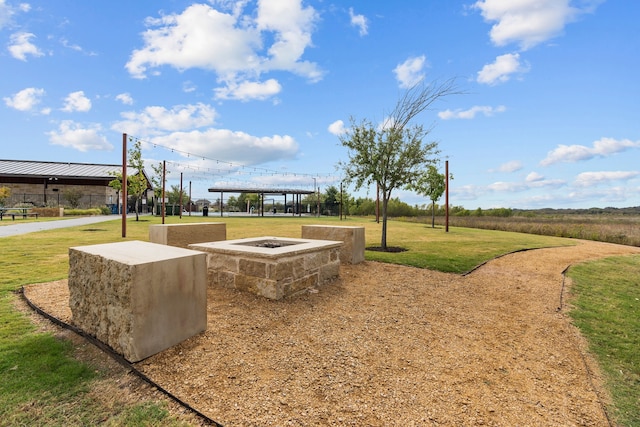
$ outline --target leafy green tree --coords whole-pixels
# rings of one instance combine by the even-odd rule
[[[230,196],[227,201],[226,204],[228,212],[229,211],[239,211],[240,209],[238,205],[238,198],[234,196]]]
[[[338,166],[343,169],[347,182],[355,182],[356,191],[365,185],[377,184],[382,196],[382,219],[381,250],[387,250],[387,209],[393,190],[402,188],[411,189],[412,183],[417,180],[426,166],[437,162],[439,153],[436,142],[423,143],[424,138],[430,133],[431,129],[418,124],[411,125],[412,120],[436,101],[450,95],[460,93],[455,84],[455,80],[451,79],[444,82],[428,85],[418,84],[409,89],[397,103],[394,109],[380,127],[365,119],[358,123],[352,116],[350,128],[339,137],[341,144],[348,149],[348,162],[339,162]]]
[[[165,195],[168,200],[168,204],[172,206],[172,212],[174,216],[178,210],[176,207],[179,207],[181,199],[182,197],[182,206],[186,206],[190,201],[188,195],[183,190],[181,194],[180,187],[177,185],[171,185],[169,191],[165,190]]]
[[[141,145],[140,141],[137,141],[132,148],[128,150],[128,168],[131,168],[133,173],[127,175],[127,194],[133,198],[135,207],[136,221],[139,220],[139,202],[147,189],[150,187],[144,174],[144,163],[142,158]],[[118,192],[122,191],[122,180],[123,182],[122,172],[116,172],[112,174],[115,178],[108,184]]]
[[[255,209],[258,209],[258,203],[260,198],[258,193],[241,193],[237,199],[237,205],[240,211],[246,211],[247,207],[247,200],[250,206],[254,206]]]
[[[350,211],[352,215],[359,215],[361,216],[374,215],[376,207],[375,205],[375,201],[369,198],[359,198],[354,200]]]
[[[337,214],[339,206],[340,201],[340,197],[339,190],[334,186],[329,186],[326,190],[324,194],[324,203],[325,211],[329,211],[331,215]]]
[[[409,217],[416,216],[416,211],[413,207],[406,203],[401,201],[398,197],[389,200],[388,206],[388,217]]]
[[[440,174],[435,166],[428,165],[425,173],[420,176],[413,185],[413,189],[419,194],[427,197],[431,200],[432,222],[432,228],[435,228],[435,203],[440,199],[446,188],[446,178],[445,174]]]
[[[158,164],[154,165],[152,163],[151,167],[153,171],[153,175],[150,178],[151,182],[153,186],[153,191],[154,197],[157,203],[162,203],[163,178],[163,163],[159,162]],[[169,171],[166,171],[165,174],[169,174]]]
[[[82,192],[77,189],[70,188],[66,190],[65,190],[63,194],[64,198],[68,202],[70,207],[73,209],[79,208],[80,200],[82,197]]]

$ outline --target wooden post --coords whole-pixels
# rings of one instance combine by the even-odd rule
[[[445,231],[448,232],[449,230],[449,163],[447,159],[445,162],[445,176],[446,182],[445,191],[446,189],[445,195],[446,193],[445,200],[446,205],[445,208]]]
[[[123,132],[122,139],[122,186],[121,190],[122,196],[122,237],[125,238],[126,236],[126,232],[127,210],[128,210],[127,203],[127,199],[128,195],[127,190],[127,134]]]

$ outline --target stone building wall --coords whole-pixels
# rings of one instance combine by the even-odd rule
[[[5,187],[9,188],[11,192],[11,197],[4,203],[8,206],[13,206],[19,203],[31,203],[37,206],[62,206],[69,205],[64,195],[66,191],[71,190],[77,191],[82,195],[81,206],[88,207],[102,206],[109,203],[110,199],[115,204],[117,200],[116,191],[112,188],[107,186],[87,185],[49,184],[45,187],[44,182],[41,184],[19,183],[4,183],[0,182],[0,187]]]

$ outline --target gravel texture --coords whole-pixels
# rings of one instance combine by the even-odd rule
[[[208,289],[208,331],[136,364],[137,368],[174,394],[223,426],[530,426],[609,426],[604,404],[609,401],[596,366],[586,351],[586,344],[566,313],[570,286],[561,275],[569,265],[589,259],[640,252],[640,248],[582,241],[577,246],[543,249],[516,253],[493,260],[465,276],[373,262],[341,267],[340,279],[312,291],[279,302],[228,289]],[[66,281],[28,286],[25,291],[28,298],[45,311],[65,321],[71,321]]]

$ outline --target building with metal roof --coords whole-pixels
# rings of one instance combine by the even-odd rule
[[[122,165],[61,162],[19,160],[6,160],[0,159],[0,186],[9,188],[11,195],[5,202],[5,206],[14,206],[18,204],[30,204],[34,206],[61,206],[68,205],[67,196],[72,194],[79,195],[78,206],[84,208],[106,206],[117,206],[119,199],[119,193],[108,184],[115,179],[115,175],[122,172]],[[148,197],[151,201],[152,188],[149,184],[147,193],[151,192]],[[142,203],[147,205],[147,195],[144,196]],[[150,183],[147,174],[143,171],[148,183]]]

